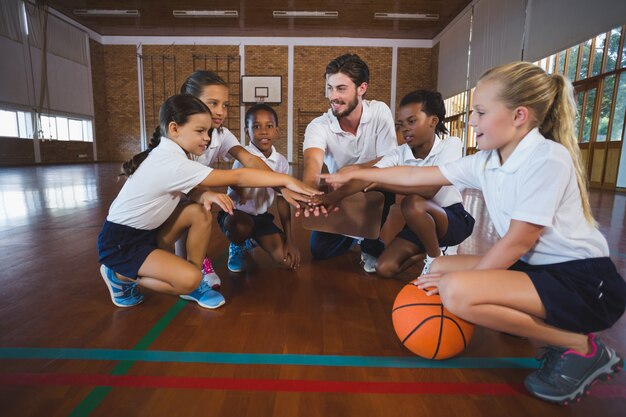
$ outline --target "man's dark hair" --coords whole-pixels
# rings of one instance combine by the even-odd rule
[[[344,54],[334,59],[327,65],[324,77],[335,74],[340,73],[344,74],[350,78],[354,82],[357,87],[364,83],[369,83],[369,69],[366,63],[356,54]]]

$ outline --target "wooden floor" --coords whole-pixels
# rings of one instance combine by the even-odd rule
[[[381,416],[625,416],[626,404],[626,374],[596,386],[582,403],[564,407],[551,405],[527,396],[520,383],[534,365],[534,347],[528,341],[479,328],[462,357],[435,363],[417,359],[401,346],[393,330],[390,311],[395,295],[412,274],[396,280],[383,280],[360,270],[357,251],[329,261],[310,262],[307,233],[294,223],[304,260],[296,273],[275,268],[268,257],[258,248],[246,274],[231,274],[226,269],[227,242],[216,226],[213,231],[210,250],[228,303],[217,311],[208,311],[174,297],[147,293],[143,305],[128,309],[115,308],[98,273],[96,238],[109,206],[122,184],[116,182],[117,164],[0,168],[0,416],[9,416]],[[611,247],[612,258],[626,277],[626,195],[593,191],[591,204]],[[465,194],[466,207],[477,219],[476,233],[461,246],[461,253],[483,253],[496,239],[479,193]],[[626,355],[626,318],[602,335],[607,342]],[[395,214],[384,235],[388,236],[401,226]]]

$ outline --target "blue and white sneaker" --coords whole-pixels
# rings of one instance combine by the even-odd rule
[[[188,294],[184,295],[179,295],[182,299],[195,302],[202,307],[209,309],[215,309],[225,304],[225,300],[223,296],[218,292],[210,288],[206,282],[207,281],[202,280],[199,285],[195,290]]]
[[[114,271],[104,265],[101,265],[100,272],[103,279],[109,290],[112,302],[119,307],[131,307],[143,302],[144,297],[140,292],[137,283],[122,281],[117,278]]]
[[[237,245],[233,243],[230,243],[229,248],[229,256],[227,265],[228,269],[232,272],[243,272],[245,269],[245,256],[247,252],[247,244]]]
[[[259,245],[258,244],[253,238],[248,238],[244,243],[246,251],[246,252],[250,252],[253,253],[255,248]]]

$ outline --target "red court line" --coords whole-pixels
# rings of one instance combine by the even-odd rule
[[[217,390],[250,391],[317,392],[367,394],[414,394],[437,395],[496,395],[500,396],[521,395],[528,395],[521,384],[484,383],[398,382],[327,381],[313,380],[236,379],[232,378],[218,378],[150,376],[91,374],[1,374],[0,385],[41,386],[93,386],[141,388],[200,389]],[[591,396],[602,398],[626,398],[626,385],[595,385],[591,391]]]

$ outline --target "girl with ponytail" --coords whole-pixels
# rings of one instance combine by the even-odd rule
[[[324,176],[331,183],[339,184],[354,179],[406,186],[447,185],[481,190],[492,221],[501,238],[484,255],[442,257],[433,263],[429,274],[420,276],[415,284],[429,294],[440,293],[443,302],[450,311],[462,318],[488,328],[533,339],[545,345],[540,368],[526,377],[525,385],[531,394],[547,401],[562,404],[578,400],[585,395],[593,382],[607,377],[621,369],[624,361],[594,333],[611,327],[623,315],[626,305],[626,284],[610,259],[607,241],[597,228],[589,206],[586,178],[573,132],[575,112],[572,84],[558,74],[550,75],[537,66],[526,62],[515,62],[494,68],[483,74],[475,89],[470,125],[474,127],[479,152],[443,166],[419,168],[398,167],[379,170],[361,170]]]
[[[365,189],[379,189],[405,195],[401,205],[401,212],[406,221],[405,226],[379,256],[375,267],[378,274],[387,278],[394,277],[424,259],[423,274],[427,273],[433,260],[444,254],[451,254],[473,231],[474,219],[463,207],[461,194],[454,186],[406,187],[379,184],[375,186],[359,180],[352,180],[347,184],[328,194],[315,198],[328,211],[332,211],[343,198]],[[373,167],[382,168],[397,166],[435,166],[458,160],[462,157],[462,143],[459,138],[446,136],[448,132],[444,124],[445,114],[445,106],[440,93],[426,90],[416,90],[406,95],[400,102],[397,124],[405,143],[382,157]]]
[[[161,107],[159,114],[159,125],[152,138],[148,149],[124,163],[122,171],[128,178],[111,206],[98,240],[99,261],[102,265],[100,271],[114,304],[120,307],[131,307],[144,300],[139,288],[146,288],[157,292],[180,295],[206,308],[216,308],[224,304],[224,298],[205,283],[201,272],[202,262],[207,252],[212,222],[210,209],[211,201],[194,202],[195,198],[181,203],[181,197],[192,192],[201,192],[211,187],[237,186],[242,187],[286,187],[295,192],[310,196],[317,194],[316,190],[287,175],[253,169],[223,170],[212,169],[190,158],[204,154],[211,140],[211,112],[205,104],[193,96],[180,94],[168,98]],[[184,260],[173,253],[175,241],[187,230],[187,256]],[[216,203],[226,212],[233,215],[233,202],[222,193]]]

